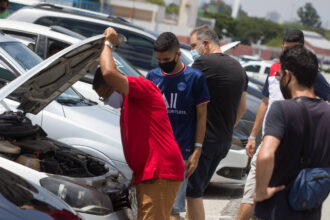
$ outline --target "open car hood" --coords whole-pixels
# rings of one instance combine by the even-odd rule
[[[240,41],[236,41],[234,42],[228,43],[222,46],[221,45],[221,49],[222,53],[224,53],[231,49],[236,47],[236,46],[240,44]]]
[[[98,60],[103,43],[104,35],[99,35],[87,39],[72,45],[59,52],[40,63],[2,88],[0,91],[0,102],[2,100],[11,94],[15,97],[18,97],[20,104],[17,108],[27,113],[37,114],[67,89],[90,71],[96,68],[98,64]]]

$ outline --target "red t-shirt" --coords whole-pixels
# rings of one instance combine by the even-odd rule
[[[135,77],[127,76],[129,85],[129,94],[125,96],[123,105],[121,111],[120,125],[124,154],[127,162],[134,174],[134,185],[142,181],[154,178],[159,179],[171,179],[184,181],[184,162],[178,145],[174,137],[163,96],[157,86],[150,81],[142,77]]]

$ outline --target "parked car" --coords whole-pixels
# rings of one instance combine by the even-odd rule
[[[61,51],[42,62],[39,57],[21,43],[0,33],[0,54],[5,55],[8,59],[1,55],[0,72],[5,77],[14,77],[6,67],[10,66],[23,74],[7,84],[5,79],[0,81],[4,86],[0,91],[0,100],[7,112],[0,115],[1,156],[11,160],[34,169],[45,175],[52,174],[73,182],[94,187],[107,200],[106,207],[96,201],[92,206],[78,211],[96,215],[95,218],[106,219],[112,219],[108,216],[121,216],[126,215],[126,208],[130,206],[129,199],[129,181],[114,167],[107,160],[103,160],[63,143],[50,139],[41,127],[32,124],[25,114],[37,115],[50,103],[58,97],[74,83],[98,65],[98,57],[103,44],[103,36],[96,36],[73,45]],[[58,130],[67,129],[59,117],[57,123],[52,124]],[[63,111],[60,106],[52,111]],[[12,112],[13,109],[18,109],[23,112]],[[61,98],[71,97],[69,93]],[[56,183],[57,177],[50,182]],[[56,186],[60,188],[60,181]],[[37,178],[33,174],[31,178]],[[90,193],[96,196],[98,195],[92,192]],[[40,118],[44,116],[39,114]],[[111,208],[113,206],[118,208]]]
[[[103,33],[106,28],[110,26],[114,28],[118,33],[124,35],[127,39],[126,43],[120,46],[117,51],[121,56],[127,60],[140,71],[145,74],[150,70],[158,66],[158,61],[155,55],[154,48],[154,43],[157,37],[153,34],[131,24],[127,22],[113,22],[111,19],[100,16],[85,15],[81,13],[76,13],[72,11],[63,10],[63,7],[57,5],[47,4],[42,4],[32,7],[25,7],[11,14],[7,19],[24,21],[50,27],[51,26],[60,26],[73,31],[87,37],[89,37]],[[182,58],[182,62],[186,62],[187,59]],[[185,57],[184,53],[181,57]],[[189,65],[189,62],[184,64]]]
[[[243,63],[242,66],[245,70],[249,78],[253,78],[259,80],[263,82],[265,82],[266,79],[270,72],[270,68],[274,62],[272,61],[248,61],[250,62]]]
[[[59,33],[59,27],[57,26],[48,27],[25,22],[10,20],[0,20],[0,28],[4,33],[13,37],[23,43],[36,53],[42,58],[45,59],[51,55],[71,45],[80,41],[82,39],[76,37],[77,33],[72,32],[68,32],[69,30],[65,29],[61,29],[62,33]],[[91,84],[94,77],[95,69],[85,76],[78,82],[73,85],[81,94],[87,98],[97,102],[103,106],[103,102],[99,101],[98,97],[92,88]],[[132,66],[126,62],[126,60],[119,56],[118,53],[114,52],[113,55],[115,62],[117,66],[118,70],[127,75],[136,76],[140,76],[140,73]],[[108,109],[115,110],[112,108],[107,106]],[[86,37],[80,36],[84,39]]]
[[[48,27],[42,26],[20,21],[16,21],[1,19],[0,22],[0,30],[4,33],[8,35],[13,37],[24,44],[37,54],[43,59],[45,59],[59,51],[71,45],[80,41],[86,37],[81,36],[79,39],[76,34],[75,36],[70,36],[67,34],[59,32],[57,27]]]
[[[246,62],[253,61],[261,61],[263,60],[259,57],[261,56],[254,56],[246,55],[243,55],[239,56],[239,62],[242,64]]]
[[[83,77],[81,81],[76,82],[74,86],[79,92],[71,88],[66,91],[55,101],[51,103],[39,114],[35,116],[29,115],[33,122],[41,126],[47,132],[50,137],[78,148],[102,159],[112,163],[129,179],[131,178],[131,171],[126,163],[123,153],[119,128],[119,111],[114,109],[109,106],[103,107],[103,103],[99,101],[97,94],[94,91],[91,84],[94,77],[95,69]],[[8,23],[0,21],[0,28],[5,32],[20,40],[24,36],[29,36],[31,43],[34,38],[33,44],[35,49],[40,47],[39,54],[42,57],[47,57],[50,45],[46,43],[50,41],[59,45],[69,45],[81,41],[79,40],[50,30],[50,28],[25,22],[9,21]],[[0,75],[0,78],[4,78],[9,81],[20,75],[25,73],[25,70],[14,68],[20,64],[15,65],[15,58],[21,60],[22,58],[14,54],[11,56],[0,53],[0,57],[9,64],[14,63],[6,66],[7,74],[3,75],[4,69]],[[128,75],[135,76],[139,76],[138,72],[116,53],[114,51],[113,56],[119,70]],[[26,62],[30,62],[36,65],[40,60],[33,62],[29,59],[37,56],[31,52],[24,54],[23,51],[19,54],[26,58]],[[61,122],[65,129],[57,129],[55,125]],[[36,40],[41,38],[45,39],[44,41]],[[88,100],[89,98],[97,102]],[[96,102],[101,103],[98,106]]]
[[[79,220],[81,219],[75,211],[67,204],[59,198],[38,185],[30,182],[16,174],[16,170],[11,169],[8,165],[12,162],[5,159],[3,160],[7,163],[0,167],[0,213],[1,219],[19,220],[23,219],[28,220],[57,220],[64,219]]]

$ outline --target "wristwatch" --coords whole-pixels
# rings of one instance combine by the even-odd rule
[[[113,48],[113,44],[109,41],[105,41],[104,44],[108,46],[112,49]]]
[[[249,136],[248,139],[249,140],[255,140],[257,138],[253,136]]]

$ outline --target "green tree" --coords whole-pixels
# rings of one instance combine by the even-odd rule
[[[215,13],[217,14],[211,13],[206,13],[208,12],[204,13],[204,17],[209,18],[214,18],[216,21],[215,27],[214,29],[215,31],[221,39],[224,35],[231,37],[233,37],[235,33],[235,29],[236,23],[234,19],[230,16],[222,13]]]
[[[172,3],[167,6],[166,7],[166,12],[169,13],[174,14],[178,14],[179,12],[179,6],[177,4],[173,3]]]
[[[238,40],[242,40],[241,41],[246,44],[255,43],[260,39],[263,39],[262,43],[267,43],[273,39],[274,38],[276,38],[281,35],[283,31],[280,25],[275,23],[271,21],[260,18],[252,17],[240,17],[237,19],[237,23],[235,27],[235,33],[234,33]]]
[[[319,20],[320,18],[316,10],[311,3],[306,3],[305,6],[299,8],[297,12],[298,15],[300,19],[301,24],[311,27],[320,27],[321,25],[321,21]]]
[[[205,3],[202,8],[205,12],[210,13],[217,14],[215,13],[220,13],[225,14],[229,16],[231,16],[232,11],[232,7],[224,2],[222,1],[221,0],[221,4],[216,3],[218,2]],[[239,16],[247,16],[247,13],[243,10],[242,10],[240,6],[239,12]]]
[[[165,4],[164,0],[147,0],[147,2],[148,2],[162,6],[165,6]]]

